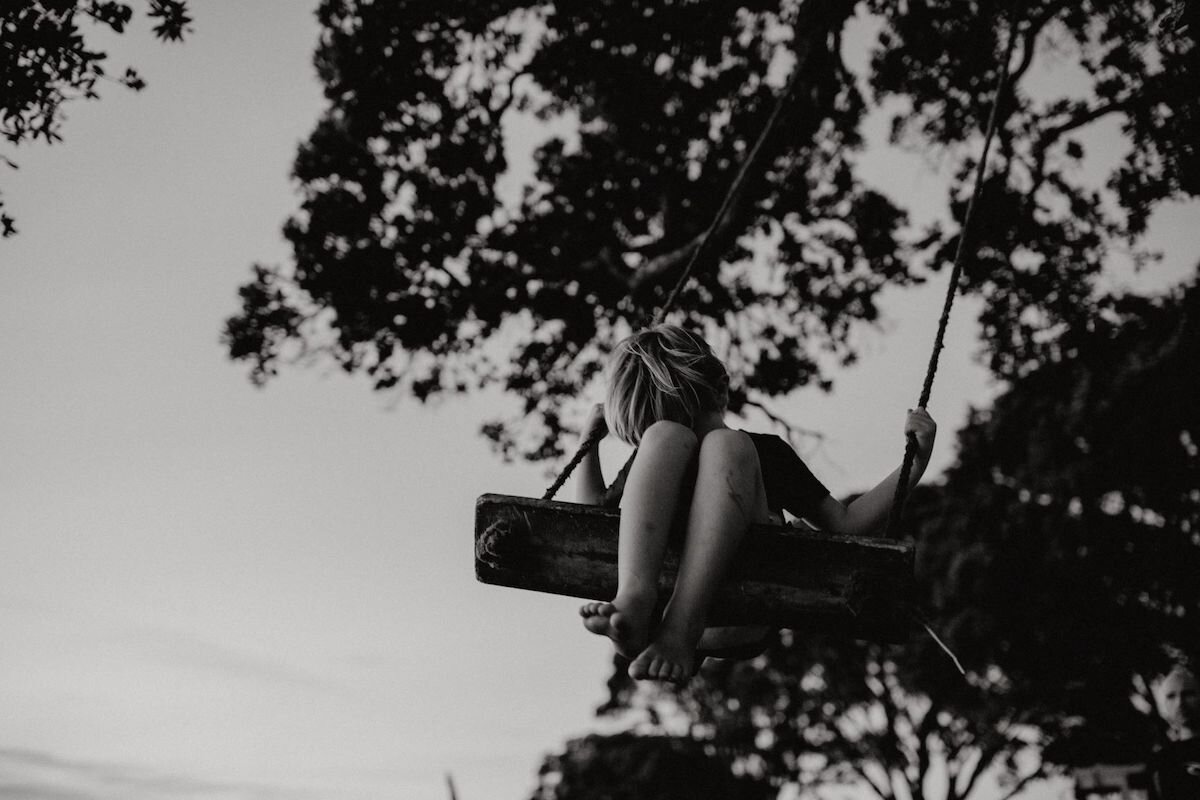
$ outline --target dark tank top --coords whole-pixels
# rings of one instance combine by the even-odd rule
[[[810,518],[829,493],[828,489],[819,481],[790,445],[777,435],[748,432],[758,453],[762,473],[768,508],[775,513],[785,510],[797,517]]]

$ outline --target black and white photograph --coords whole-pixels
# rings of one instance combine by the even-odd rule
[[[0,5],[0,616],[0,800],[1200,800],[1200,1],[1157,0],[4,0]]]

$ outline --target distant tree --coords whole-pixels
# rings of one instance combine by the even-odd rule
[[[918,607],[969,670],[963,678],[937,644],[918,626],[902,647],[787,635],[762,658],[750,663],[712,664],[679,697],[636,688],[616,670],[606,712],[649,707],[652,721],[682,717],[693,736],[762,780],[811,786],[848,781],[869,787],[876,796],[964,800],[980,790],[990,769],[1011,795],[1049,773],[1097,755],[1134,761],[1147,755],[1156,733],[1145,695],[1152,676],[1162,669],[1160,644],[1168,640],[1194,652],[1200,637],[1200,400],[1194,386],[1200,356],[1200,283],[1157,299],[1126,299],[1089,327],[1065,333],[1050,362],[1022,376],[960,434],[960,459],[943,485],[916,492],[910,509],[918,548]]]
[[[993,678],[973,671],[967,681],[958,675],[945,657],[915,638],[902,648],[788,634],[764,656],[753,662],[712,664],[682,693],[646,698],[659,690],[628,687],[639,696],[636,704],[656,706],[659,718],[677,725],[680,714],[689,720],[690,735],[727,759],[731,767],[779,789],[790,784],[812,792],[825,787],[854,787],[882,800],[909,797],[924,800],[965,800],[994,794],[988,779],[998,779],[1008,798],[1056,771],[1041,756],[1049,737],[1043,725],[1045,709],[1016,706]],[[927,692],[917,686],[936,677],[937,683]]]
[[[958,230],[915,230],[907,222],[902,199],[888,199],[862,183],[857,163],[865,114],[895,100],[894,141],[960,164],[948,198],[955,220],[962,219],[969,173],[1009,30],[1016,29],[1011,100],[1002,106],[1002,127],[966,288],[986,298],[983,331],[993,368],[1005,379],[1035,366],[1063,329],[1082,325],[1108,305],[1095,286],[1114,246],[1148,260],[1138,241],[1158,202],[1197,194],[1197,151],[1195,5],[1156,0],[1133,3],[976,0],[837,0],[506,2],[374,2],[324,0],[318,12],[323,31],[315,60],[330,104],[294,162],[302,206],[283,229],[294,255],[290,265],[257,265],[224,332],[229,351],[261,383],[289,359],[321,352],[350,372],[366,372],[379,388],[398,387],[420,399],[495,384],[524,401],[517,418],[490,420],[484,430],[504,454],[546,459],[558,455],[569,402],[597,375],[613,340],[647,320],[680,274],[787,84],[784,118],[716,236],[717,245],[678,300],[679,315],[706,329],[738,377],[731,400],[735,411],[812,382],[828,385],[827,365],[855,359],[852,329],[877,320],[877,299],[883,287],[912,285],[945,263]],[[574,139],[553,138],[535,152],[535,172],[516,199],[500,194],[511,122],[519,115],[576,122]],[[1097,187],[1079,167],[1086,150],[1078,134],[1104,118],[1117,121],[1128,136],[1130,152]],[[1049,96],[1026,93],[1024,83],[1037,53],[1050,52],[1084,79]],[[857,11],[878,22],[880,32],[863,75],[851,72],[841,47],[848,20]]]
[[[73,99],[98,99],[97,83],[103,79],[139,91],[147,84],[131,66],[117,77],[110,77],[105,68],[106,53],[91,48],[80,26],[81,22],[122,34],[134,15],[131,4],[106,0],[34,0],[30,2],[8,2],[0,6],[0,134],[11,146],[39,138],[48,143],[61,141],[62,104]],[[189,30],[190,19],[185,0],[146,0],[147,14],[154,22],[154,36],[165,41],[179,41]],[[4,203],[0,200],[0,235],[7,237],[15,233],[14,219],[3,211]],[[14,161],[0,155],[7,167],[16,168]]]
[[[547,756],[538,772],[538,785],[530,800],[773,800],[775,793],[769,784],[733,774],[726,763],[706,752],[703,744],[684,738],[665,736],[639,736],[628,732],[612,735],[590,735],[568,741],[562,753]]]
[[[936,523],[923,532],[925,568],[938,577],[936,604],[945,613],[948,632],[966,659],[1000,663],[1009,677],[1029,689],[1030,702],[1049,702],[1083,718],[1102,718],[1112,697],[1130,695],[1132,677],[1151,669],[1162,642],[1171,641],[1195,652],[1200,636],[1200,400],[1193,385],[1200,358],[1200,285],[1194,282],[1161,298],[1123,298],[1088,326],[1065,332],[1043,366],[1023,377],[987,411],[978,411],[960,437],[960,462],[950,473]]]

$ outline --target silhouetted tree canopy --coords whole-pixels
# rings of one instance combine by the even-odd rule
[[[0,5],[0,134],[11,145],[40,138],[49,144],[61,140],[62,104],[73,99],[98,99],[97,83],[103,79],[139,91],[147,85],[134,68],[128,67],[120,75],[110,78],[104,64],[108,54],[91,48],[85,34],[89,27],[106,28],[120,35],[135,15],[132,4],[107,0],[35,0],[31,2],[10,2]],[[189,30],[190,18],[185,0],[146,0],[146,13],[153,22],[153,34],[162,41],[180,41]],[[7,237],[15,234],[14,218],[3,212],[4,204],[0,200],[0,235]],[[0,159],[11,169],[17,165],[0,154]]]
[[[519,415],[484,426],[503,454],[542,458],[559,455],[565,405],[597,374],[612,342],[649,318],[690,256],[795,67],[800,72],[779,130],[717,235],[718,246],[680,297],[677,315],[706,330],[738,377],[733,410],[815,381],[827,385],[827,365],[854,360],[853,328],[876,321],[881,289],[912,284],[947,261],[957,230],[916,230],[907,221],[903,198],[888,198],[863,183],[858,168],[864,115],[886,103],[895,113],[893,140],[914,149],[941,153],[960,166],[947,200],[959,220],[1007,32],[1016,26],[1012,100],[1004,105],[998,151],[980,215],[979,256],[967,267],[966,289],[987,299],[982,328],[993,368],[1005,379],[1039,364],[1063,330],[1078,328],[1116,301],[1098,291],[1096,280],[1114,250],[1135,249],[1157,203],[1197,193],[1196,46],[1182,5],[1165,0],[1128,3],[794,0],[751,2],[361,2],[325,0],[318,11],[323,31],[315,60],[329,105],[294,162],[302,205],[283,230],[295,256],[289,265],[257,265],[224,334],[229,350],[262,382],[284,361],[315,353],[422,399],[493,384],[524,400]],[[573,123],[575,135],[551,138],[535,151],[533,175],[518,193],[501,192],[513,137],[525,118]],[[1098,183],[1079,167],[1087,153],[1080,133],[1104,118],[1120,124],[1130,150]],[[843,40],[856,11],[879,27],[868,66],[857,75],[847,64]],[[1025,85],[1036,54],[1052,52],[1074,79],[1030,93]]]
[[[1200,399],[1193,387],[1200,358],[1200,286],[1194,283],[1161,298],[1123,298],[1088,326],[1063,336],[1047,363],[1021,379],[987,411],[978,411],[960,437],[960,462],[950,474],[936,525],[926,534],[925,568],[937,578],[935,603],[946,613],[946,630],[964,659],[1002,665],[1013,704],[1049,709],[1059,739],[1079,725],[1147,745],[1153,732],[1127,700],[1157,667],[1160,643],[1171,641],[1193,652],[1200,641],[1200,518]]]
[[[618,668],[605,712],[649,706],[655,720],[683,714],[693,736],[763,780],[812,784],[834,781],[861,782],[886,799],[902,784],[914,798],[967,799],[992,768],[1013,792],[1055,769],[1043,756],[1070,763],[1107,748],[1102,758],[1135,761],[1149,752],[1156,726],[1133,701],[1162,666],[1160,644],[1167,640],[1194,652],[1200,637],[1200,401],[1194,387],[1200,356],[1200,284],[1194,283],[1160,298],[1126,298],[1084,330],[1071,331],[1049,362],[1022,376],[987,411],[977,411],[959,439],[961,457],[942,487],[918,487],[909,509],[918,547],[918,608],[969,670],[964,679],[930,636],[915,624],[909,641],[897,647],[786,634],[765,656],[753,662],[710,664],[679,698],[636,689]]]

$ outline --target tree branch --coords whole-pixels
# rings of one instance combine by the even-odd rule
[[[633,273],[627,281],[632,291],[636,291],[649,284],[657,283],[666,276],[682,268],[705,238],[704,233],[699,233],[680,247],[648,260]],[[733,214],[729,214],[719,226],[713,236],[724,236],[732,226]]]
[[[979,757],[969,773],[966,785],[960,794],[964,798],[969,797],[979,778],[1001,753],[1010,747],[1017,745],[1018,749],[1025,744],[1018,739],[1008,737],[1004,732],[1012,727],[1005,724],[1003,730],[998,729],[995,734],[987,738],[979,748]]]
[[[793,438],[793,434],[810,438],[823,444],[826,438],[825,434],[819,431],[802,427],[794,424],[780,416],[769,408],[763,401],[748,398],[744,401],[745,405],[758,409],[773,424],[782,428],[787,434],[789,439]]]
[[[728,209],[712,232],[702,231],[680,246],[648,260],[636,269],[628,281],[632,293],[666,281],[682,270],[700,247],[709,239],[711,244],[719,245],[717,249],[710,248],[710,252],[721,252],[724,248],[719,246],[728,242],[731,236],[743,227],[742,223],[746,208],[746,184],[731,186],[728,204]],[[759,168],[767,159],[761,155],[768,148],[763,148],[753,160],[744,165],[745,172],[760,172]]]
[[[862,739],[855,741],[850,740],[834,720],[828,729],[834,741],[843,748],[848,757],[843,760],[843,764],[871,788],[880,800],[894,800],[894,796],[887,785],[882,786],[872,779],[867,773],[862,762],[866,760],[866,748]]]
[[[1124,98],[1106,103],[1102,103],[1085,111],[1081,114],[1058,125],[1050,127],[1044,131],[1039,139],[1039,147],[1047,147],[1067,132],[1080,128],[1111,113],[1122,111],[1135,105],[1136,101],[1132,98]]]
[[[1132,107],[1135,103],[1134,98],[1124,98],[1087,109],[1080,114],[1056,125],[1046,128],[1041,131],[1033,148],[1032,185],[1027,194],[1030,202],[1034,202],[1034,197],[1046,179],[1045,163],[1048,150],[1054,144],[1065,134],[1089,124],[1109,114]]]
[[[1035,51],[1036,40],[1041,28],[1045,25],[1045,20],[1039,23],[1033,24],[1022,39],[1023,50],[1021,60],[1017,67],[1010,74],[1009,85],[1015,87],[1031,65]]]
[[[998,748],[979,747],[978,751],[979,755],[974,764],[970,768],[963,767],[968,770],[966,784],[959,794],[960,797],[965,798],[969,797],[979,778],[994,759],[996,754],[1001,750]]]
[[[917,757],[917,775],[915,780],[910,782],[914,800],[924,800],[924,781],[931,763],[931,756],[928,744],[929,732],[926,727],[924,718],[917,729],[918,744],[916,753]],[[926,712],[927,719],[930,712]]]
[[[892,764],[898,764],[903,756],[897,722],[900,711],[893,699],[886,681],[886,677],[882,675],[878,679],[881,690],[877,692],[868,684],[867,689],[877,697],[885,716],[885,730],[881,736],[880,751],[880,760],[890,779],[894,780],[895,772],[892,768]],[[894,794],[894,784],[891,788]],[[903,759],[908,762],[907,756]]]
[[[852,764],[853,771],[865,781],[881,800],[894,800],[894,796],[889,785],[882,785],[878,784],[869,776],[867,772],[861,765],[856,763]]]
[[[1046,5],[1043,14],[1030,18],[1029,25],[1023,37],[1023,51],[1021,60],[1017,68],[1010,73],[1009,85],[1015,87],[1031,65],[1036,51],[1036,41],[1041,31],[1049,21],[1053,19],[1061,10],[1067,7],[1070,3],[1059,2]],[[1019,24],[1019,19],[1013,19],[1013,25]]]
[[[852,12],[855,4],[846,0],[810,0],[801,6],[801,16],[794,30],[806,32],[806,36],[795,40],[793,74],[780,96],[766,126],[747,155],[715,218],[706,231],[673,251],[648,262],[639,269],[632,280],[634,290],[665,280],[677,270],[686,272],[701,255],[701,250],[707,248],[710,262],[714,252],[719,254],[730,233],[742,229],[747,203],[747,187],[752,181],[751,176],[761,177],[764,166],[775,158],[775,147],[766,145],[774,136],[784,107],[800,94],[811,56],[816,49],[826,46],[824,39],[835,25],[842,23]],[[799,138],[809,139],[820,125],[822,114],[813,113],[805,116],[803,129],[794,132]],[[669,296],[665,307],[670,305],[681,286],[677,284]]]
[[[628,272],[618,261],[614,249],[608,245],[603,245],[595,256],[581,263],[578,268],[581,273],[593,272],[602,274],[611,279],[628,293],[633,289],[632,278]]]
[[[1025,789],[1028,785],[1036,780],[1044,779],[1048,776],[1045,766],[1045,762],[1039,760],[1038,766],[1030,773],[1019,779],[1007,793],[1002,796],[999,800],[1009,800]]]

